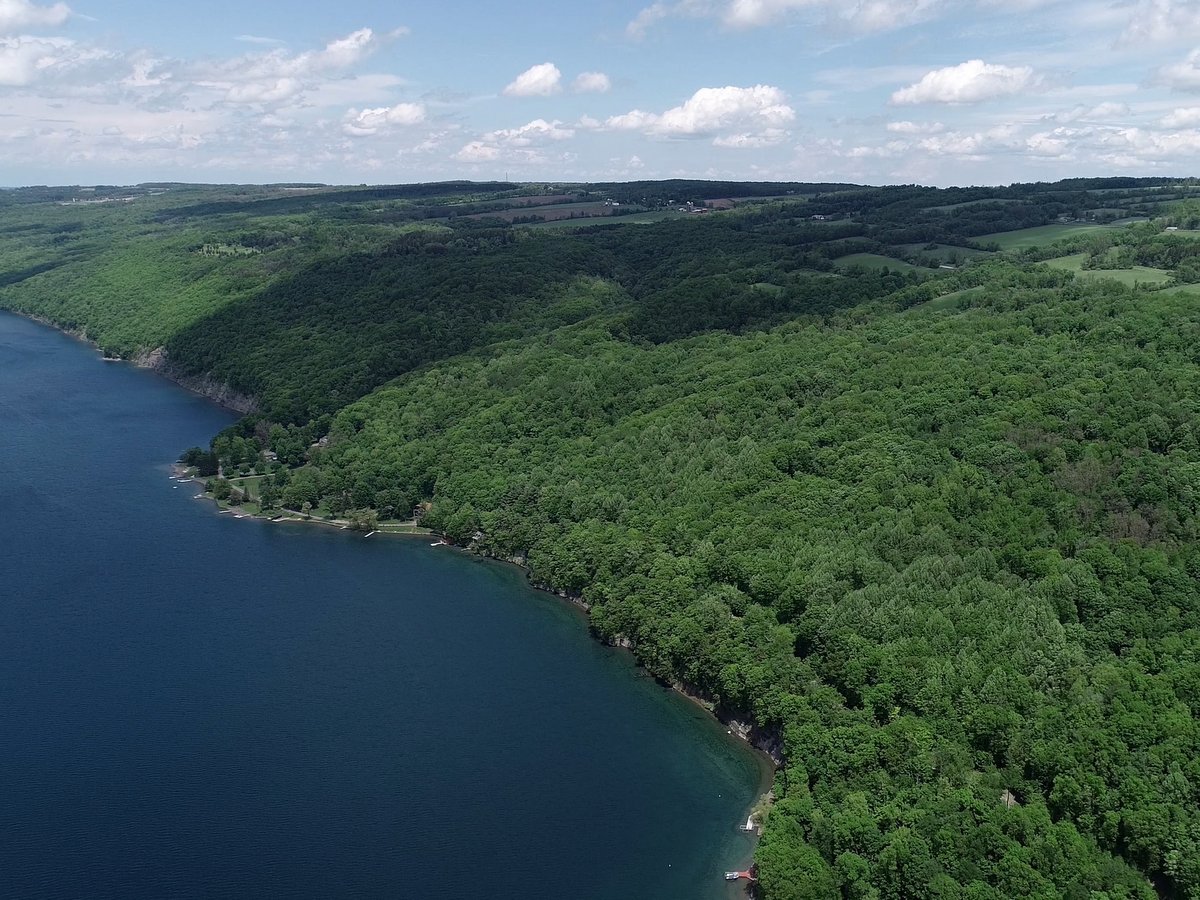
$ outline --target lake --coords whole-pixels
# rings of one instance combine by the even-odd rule
[[[0,315],[0,897],[219,897],[622,898],[731,897],[721,872],[748,863],[752,843],[736,831],[761,785],[761,761],[700,710],[641,675],[628,656],[593,642],[577,609],[528,587],[521,571],[411,538],[365,537],[318,527],[233,519],[169,478],[170,461],[233,421],[228,413],[143,370],[102,361],[88,346],[23,318]]]

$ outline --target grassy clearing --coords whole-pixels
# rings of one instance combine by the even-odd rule
[[[935,206],[925,208],[926,211],[937,211],[942,212],[972,207],[984,204],[1004,204],[1022,202],[1014,198],[985,198],[976,200],[962,202],[958,203]]]
[[[536,229],[557,229],[602,226],[615,226],[625,224],[652,224],[666,220],[686,218],[690,215],[673,210],[660,210],[656,211],[617,216],[603,216],[567,219],[537,223],[524,224],[517,227]]]
[[[834,259],[835,264],[841,268],[857,267],[869,270],[876,270],[889,269],[893,271],[909,271],[918,270],[919,268],[901,260],[877,254],[867,253],[856,253]]]
[[[1048,245],[1064,238],[1108,229],[1113,226],[1103,225],[1071,224],[1054,224],[980,236],[974,239],[979,243],[984,245],[992,243],[998,244],[1001,250],[1017,250]]]
[[[949,293],[913,307],[912,310],[931,311],[940,311],[956,309],[972,298],[982,295],[984,290],[978,287],[959,290]]]
[[[906,253],[913,253],[937,259],[943,263],[952,263],[993,256],[992,251],[987,251],[945,244],[912,243],[897,246]]]
[[[1101,270],[1097,269],[1082,269],[1083,264],[1087,258],[1087,254],[1081,253],[1049,260],[1045,263],[1052,267],[1074,272],[1079,277],[1095,280],[1103,279],[1112,280],[1131,286],[1139,284],[1146,285],[1163,284],[1170,280],[1171,274],[1163,269],[1141,266],[1124,269]]]
[[[251,500],[257,501],[260,494],[260,484],[267,476],[243,476],[229,479],[231,485],[237,489],[247,493]]]
[[[463,216],[463,218],[475,220],[496,219],[511,222],[515,219],[537,215],[547,221],[554,221],[582,217],[606,217],[613,214],[613,209],[604,203],[596,201],[581,202],[534,206],[527,205],[484,211]]]
[[[428,535],[435,534],[430,529],[424,528],[412,522],[381,522],[377,529],[380,533],[391,534]]]
[[[1163,289],[1160,293],[1164,294],[1185,295],[1200,297],[1200,284],[1184,284]]]

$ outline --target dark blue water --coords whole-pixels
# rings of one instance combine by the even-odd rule
[[[409,539],[367,538],[305,526],[277,526],[220,516],[168,478],[166,462],[230,422],[228,414],[147,373],[101,361],[84,345],[28,321],[0,313],[0,897],[154,897],[687,898],[724,896],[721,870],[747,861],[750,846],[732,828],[754,798],[760,775],[757,760],[690,705],[640,677],[626,657],[592,642],[574,609],[529,589],[518,571]]]

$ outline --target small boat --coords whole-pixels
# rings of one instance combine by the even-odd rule
[[[745,824],[741,826],[741,830],[748,833],[755,830],[755,825],[752,817],[748,817]]]
[[[731,872],[726,872],[724,876],[726,881],[736,881],[741,877],[741,873],[736,871]]]

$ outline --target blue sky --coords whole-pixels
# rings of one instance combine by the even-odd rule
[[[374,0],[172,3],[144,0],[0,0],[0,184],[130,182],[149,180],[395,182],[441,179],[588,180],[682,177],[978,184],[1105,174],[1195,174],[1200,153],[1200,0],[635,0],[399,3]]]

